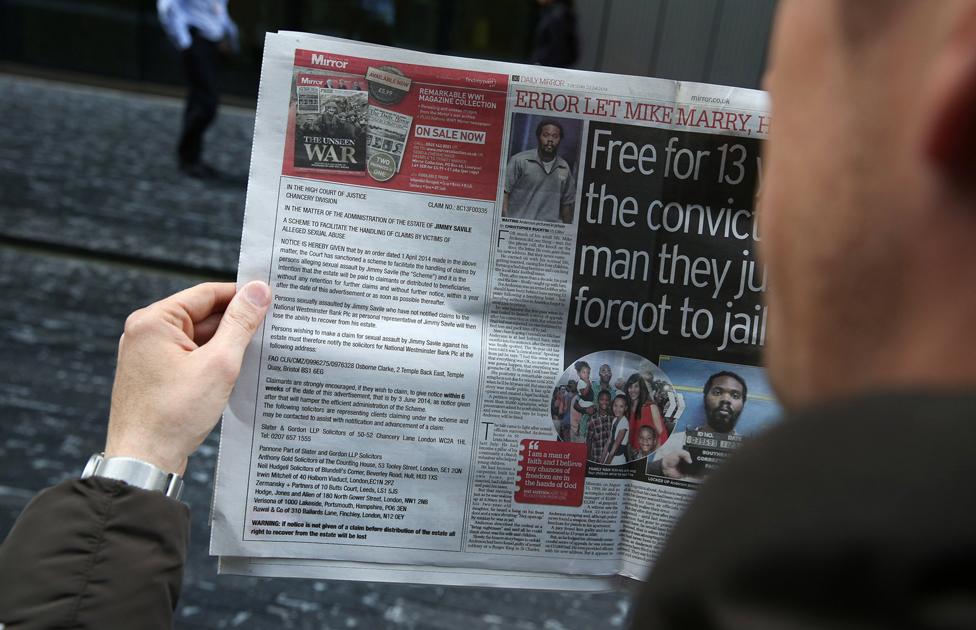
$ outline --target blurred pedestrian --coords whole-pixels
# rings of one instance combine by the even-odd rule
[[[579,55],[579,47],[576,23],[576,15],[571,0],[536,0],[541,9],[534,34],[530,62],[536,64],[557,67],[569,67],[576,63]]]
[[[187,175],[198,178],[215,177],[218,171],[201,161],[204,133],[216,117],[218,101],[217,83],[219,56],[237,52],[239,48],[238,30],[227,10],[227,0],[157,0],[157,8],[160,21],[168,37],[181,53],[183,69],[188,89],[178,150],[179,168]]]

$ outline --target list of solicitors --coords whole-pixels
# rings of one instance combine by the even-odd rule
[[[281,180],[270,273],[274,299],[264,330],[244,538],[257,541],[320,542],[443,550],[460,550],[479,375],[481,331],[487,268],[485,237],[491,227],[493,204],[289,178]]]

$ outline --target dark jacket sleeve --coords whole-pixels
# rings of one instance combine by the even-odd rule
[[[8,630],[40,628],[170,628],[180,589],[189,533],[189,510],[183,503],[118,482],[100,478],[65,482],[40,493],[25,508],[0,549],[0,621]]]
[[[632,622],[635,629],[662,630],[809,630],[815,628],[945,630],[976,629],[976,495],[973,491],[976,396],[901,394],[831,404],[794,415],[745,446],[705,483],[683,517],[677,522],[636,603]]]

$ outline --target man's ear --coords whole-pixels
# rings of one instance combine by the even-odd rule
[[[933,167],[943,175],[966,186],[973,186],[976,173],[976,3],[964,3],[964,9],[958,12],[948,37],[937,54],[928,83],[931,90],[931,99],[926,99],[930,108],[923,139],[926,156]]]

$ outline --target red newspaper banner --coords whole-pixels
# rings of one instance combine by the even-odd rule
[[[508,75],[390,62],[297,49],[282,175],[419,193],[492,201],[496,195],[508,83]]]

